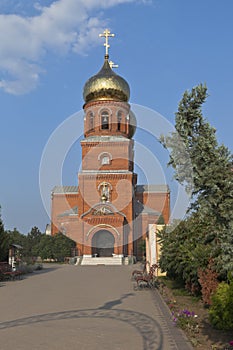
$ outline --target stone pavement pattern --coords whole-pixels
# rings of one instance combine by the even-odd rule
[[[192,348],[181,331],[172,325],[167,307],[156,290],[134,290],[135,283],[131,280],[131,272],[134,267],[130,266],[92,266],[48,265],[41,271],[26,276],[20,281],[4,283],[0,289],[0,350],[16,349],[21,350],[58,350],[77,349],[81,350],[102,349],[122,350],[126,349],[143,350],[187,350]]]

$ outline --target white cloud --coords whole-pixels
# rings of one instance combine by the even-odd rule
[[[86,51],[98,42],[98,33],[103,30],[106,24],[105,20],[95,12],[121,4],[133,2],[139,2],[136,0],[60,0],[52,2],[49,6],[41,6],[38,2],[35,6],[39,14],[32,16],[24,16],[17,14],[0,14],[0,70],[1,74],[0,83],[0,87],[6,92],[13,94],[23,94],[29,92],[37,86],[40,75],[43,71],[42,66],[42,58],[48,53],[53,51],[57,53],[67,54],[72,51],[80,54]]]
[[[43,72],[43,71],[38,65],[28,62],[25,60],[21,60],[13,59],[6,62],[2,62],[1,67],[4,67],[4,70],[10,73],[13,78],[12,80],[4,79],[0,80],[0,87],[6,92],[12,94],[23,94],[28,92],[32,90],[37,86],[39,79],[39,74]]]

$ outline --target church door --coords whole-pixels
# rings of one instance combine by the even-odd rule
[[[97,256],[100,257],[112,257],[112,255],[114,252],[114,245],[115,241],[114,237],[109,231],[105,230],[101,230],[97,232],[96,232],[93,237],[92,240],[92,254]]]

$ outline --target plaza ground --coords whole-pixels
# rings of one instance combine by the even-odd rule
[[[0,350],[15,348],[19,350],[55,350],[75,349],[88,350],[92,349],[121,350],[127,349],[142,350],[187,350],[192,348],[181,331],[173,326],[168,310],[157,290],[135,290],[135,282],[131,280],[131,273],[135,266],[93,266],[47,265],[43,270],[24,276],[22,280],[11,282],[3,282],[0,291]]]

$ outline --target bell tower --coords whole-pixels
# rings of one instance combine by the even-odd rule
[[[84,255],[92,255],[96,251],[93,242],[98,241],[104,241],[104,237],[108,237],[108,231],[113,237],[114,244],[111,253],[121,255],[133,255],[133,224],[134,214],[133,205],[134,191],[137,181],[137,176],[134,172],[134,142],[132,138],[136,128],[136,119],[130,108],[128,101],[130,96],[129,84],[112,70],[113,64],[109,60],[109,38],[115,36],[107,29],[100,36],[105,38],[105,54],[103,66],[98,73],[90,78],[85,84],[83,92],[84,104],[84,138],[81,142],[82,152],[82,170],[78,173],[79,193],[79,200],[78,204],[79,214],[83,221],[83,249]],[[111,250],[105,248],[105,254]],[[95,236],[98,231],[100,236]]]
[[[134,171],[134,142],[133,137],[136,130],[136,120],[129,103],[130,89],[126,80],[113,71],[114,64],[109,59],[109,39],[115,36],[107,29],[99,36],[104,38],[105,53],[103,65],[99,72],[88,79],[83,88],[84,136],[81,141],[82,155],[81,169],[78,173],[78,186],[55,186],[52,191],[51,202],[51,234],[55,236],[59,231],[76,242],[76,248],[75,255],[82,258],[81,265],[104,263],[111,264],[122,264],[122,257],[135,256],[140,259],[143,253],[140,247],[142,239],[146,239],[152,225],[156,225],[159,219],[163,219],[166,225],[169,221],[170,209],[170,193],[167,185],[148,184],[144,185],[137,185],[137,175]],[[102,259],[94,259],[98,256]]]

